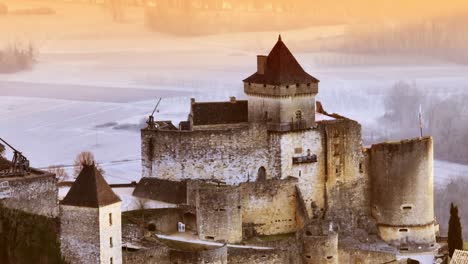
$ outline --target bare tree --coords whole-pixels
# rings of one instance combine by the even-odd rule
[[[50,167],[46,170],[49,172],[55,174],[59,182],[63,182],[67,180],[69,176],[68,175],[63,166],[48,166]]]
[[[104,175],[105,171],[96,162],[93,153],[88,151],[84,151],[80,153],[79,153],[75,159],[74,164],[74,178],[78,177],[83,168],[83,166],[88,165],[88,166],[93,165],[95,165],[101,174]]]

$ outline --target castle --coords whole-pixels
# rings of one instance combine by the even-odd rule
[[[133,191],[133,197],[168,203],[172,208],[139,208],[145,219],[136,221],[130,211],[122,213],[121,201],[94,165],[85,165],[63,200],[58,204],[58,184],[53,174],[30,168],[28,162],[9,162],[0,157],[0,201],[2,206],[52,218],[58,218],[61,253],[69,263],[102,263],[111,264],[156,263],[160,264],[189,263],[292,263],[397,263],[396,255],[402,253],[432,252],[437,250],[436,235],[438,228],[434,215],[433,180],[433,140],[429,137],[377,144],[367,148],[362,147],[360,123],[340,115],[328,113],[315,99],[319,91],[319,80],[305,72],[280,37],[268,56],[257,56],[257,71],[243,81],[246,101],[232,97],[226,102],[199,102],[191,99],[191,110],[186,121],[174,126],[171,121],[155,121],[151,115],[147,127],[141,130],[142,178]],[[198,242],[185,243],[174,239],[180,232]],[[137,248],[131,248],[132,243],[142,244]]]
[[[309,227],[317,231],[306,233],[323,235],[319,227],[330,224],[332,233],[324,237],[328,246],[338,244],[335,232],[344,239],[350,237],[366,239],[373,234],[400,252],[435,249],[437,226],[434,215],[433,180],[433,140],[429,137],[377,144],[365,149],[361,142],[361,127],[358,122],[337,114],[329,114],[315,98],[319,91],[319,80],[305,72],[280,37],[268,56],[257,56],[257,71],[243,81],[246,101],[233,98],[226,102],[198,102],[192,99],[189,117],[175,128],[170,121],[151,122],[141,131],[142,151],[142,173],[147,186],[162,190],[157,199],[192,206],[196,212],[197,234],[203,239],[237,243],[248,237],[302,232]],[[316,255],[307,253],[308,247],[312,252],[318,240],[304,237],[303,263],[322,263],[314,259]],[[187,199],[175,201],[162,193],[183,184]],[[148,193],[137,188],[136,193],[144,198]],[[321,252],[331,259],[338,259],[337,253],[329,255]]]

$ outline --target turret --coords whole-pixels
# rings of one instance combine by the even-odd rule
[[[278,41],[268,56],[261,55],[257,56],[257,72],[244,80],[244,89],[249,101],[249,122],[267,122],[269,130],[276,131],[286,131],[306,129],[315,126],[315,97],[318,92],[318,86],[319,80],[306,73],[279,36]]]

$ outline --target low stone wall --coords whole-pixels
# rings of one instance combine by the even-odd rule
[[[285,252],[277,249],[271,250],[261,250],[238,248],[228,248],[228,264],[261,264],[265,263],[272,264],[276,264],[291,263],[289,260],[289,255]]]
[[[9,178],[4,178],[0,179],[0,182],[8,182],[11,192],[11,197],[0,201],[5,207],[19,210],[33,214],[41,215],[53,218],[57,217],[59,212],[58,203],[58,188],[56,184],[57,182],[55,175],[39,171],[34,171],[34,175],[30,176]]]
[[[156,248],[145,249],[141,249],[136,251],[131,251],[123,248],[123,264],[170,264],[169,257],[169,249],[166,247],[154,247]]]
[[[340,247],[339,252],[339,257],[340,263],[357,264],[364,264],[387,263],[393,263],[392,260],[396,262],[396,258],[395,254],[385,252],[369,251],[352,248],[341,249]]]
[[[175,264],[203,264],[207,263],[214,264],[228,264],[227,250],[227,246],[225,244],[223,247],[197,251],[181,250],[170,250],[169,256],[170,260],[170,263]]]

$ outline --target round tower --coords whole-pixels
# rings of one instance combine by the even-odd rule
[[[433,182],[433,141],[431,137],[397,142],[385,143],[372,146],[370,153],[370,169],[372,197],[371,204],[372,214],[377,221],[380,235],[383,240],[397,247],[402,251],[427,249],[435,246],[434,211]]]
[[[257,56],[257,72],[244,80],[244,92],[248,96],[249,106],[249,122],[267,122],[269,130],[276,131],[286,131],[307,129],[315,125],[315,97],[318,92],[318,80],[304,71],[301,66],[287,47],[282,40],[280,35],[277,43],[271,51],[268,56],[261,55]]]
[[[304,229],[301,235],[303,242],[303,256],[302,254],[303,263],[308,264],[321,264],[325,263],[330,264],[339,264],[338,243],[338,234],[332,230],[325,232],[322,231],[322,226],[308,225]]]
[[[238,187],[217,184],[203,183],[198,188],[196,212],[197,218],[198,232],[200,239],[217,241],[231,243],[236,243],[242,241],[242,223],[240,199],[240,192]]]

